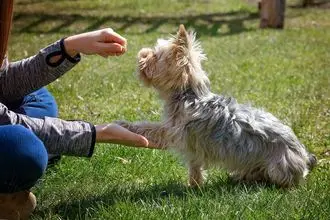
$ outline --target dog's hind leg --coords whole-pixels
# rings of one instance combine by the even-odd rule
[[[289,150],[282,156],[281,160],[276,161],[272,161],[272,162],[268,164],[268,168],[267,172],[269,179],[271,183],[274,183],[284,188],[287,188],[298,185],[304,178],[307,175],[308,171],[307,164],[302,157],[298,155],[294,152],[290,150]]]
[[[241,179],[242,181],[250,183],[263,182],[266,180],[265,175],[264,169],[261,168],[263,167],[255,167],[255,168],[250,170],[242,175]]]
[[[239,172],[233,172],[229,174],[230,179],[235,182],[248,183],[250,184],[257,183],[265,182],[266,180],[265,174],[263,170],[259,167],[257,168],[252,169],[254,170],[247,170]]]

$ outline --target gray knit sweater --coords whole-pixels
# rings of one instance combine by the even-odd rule
[[[0,69],[0,125],[21,125],[33,131],[42,141],[47,149],[48,153],[90,157],[92,155],[95,143],[95,129],[93,125],[89,123],[81,121],[67,121],[56,118],[46,117],[42,119],[34,118],[19,114],[9,110],[4,103],[8,103],[20,99],[26,95],[50,83],[58,78],[75,66],[81,60],[79,55],[73,58],[66,54],[63,44],[63,39],[43,49],[36,55],[20,61],[6,64]],[[61,59],[56,63],[49,62],[52,56],[61,55]]]

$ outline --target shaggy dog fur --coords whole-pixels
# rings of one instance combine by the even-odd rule
[[[143,48],[138,54],[138,75],[145,85],[155,88],[164,102],[164,120],[159,123],[141,122],[131,123],[124,121],[116,122],[132,131],[142,135],[160,147],[173,149],[183,156],[189,168],[189,182],[191,186],[201,185],[203,181],[202,170],[210,166],[215,166],[227,169],[237,180],[252,181],[263,181],[276,184],[282,187],[290,187],[296,185],[303,179],[316,163],[315,156],[307,152],[303,144],[299,142],[292,130],[271,114],[259,109],[237,103],[235,99],[213,94],[210,90],[210,83],[206,73],[202,68],[201,61],[206,58],[198,41],[196,41],[194,33],[187,33],[182,24],[176,36],[168,40],[159,39],[155,49]]]

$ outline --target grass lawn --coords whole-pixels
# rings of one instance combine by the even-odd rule
[[[269,111],[292,127],[298,137],[321,161],[317,168],[308,176],[306,183],[292,190],[282,190],[272,186],[233,184],[224,171],[210,170],[206,184],[200,190],[191,190],[186,186],[187,176],[185,167],[176,156],[164,151],[137,149],[111,144],[97,144],[94,155],[91,159],[64,157],[58,165],[48,170],[40,184],[33,189],[38,199],[38,207],[32,219],[329,219],[330,207],[330,158],[327,152],[330,148],[330,3],[306,9],[290,6],[297,5],[298,1],[288,1],[284,30],[259,30],[257,7],[242,0],[194,0],[170,1],[143,0],[139,1],[127,0],[118,1],[86,0],[67,1],[61,0],[15,0],[14,26],[9,54],[12,61],[33,55],[41,48],[64,36],[110,26],[128,39],[129,49],[125,56],[106,59],[94,56],[83,56],[82,62],[67,74],[48,86],[59,104],[60,117],[64,119],[81,119],[97,123],[103,123],[118,119],[135,120],[159,120],[161,116],[161,104],[153,90],[143,88],[134,76],[136,54],[142,47],[154,45],[157,38],[174,34],[181,23],[196,31],[208,58],[203,67],[209,74],[214,92],[234,96],[240,102],[248,102]]]

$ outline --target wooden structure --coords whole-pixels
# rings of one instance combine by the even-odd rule
[[[260,28],[278,28],[282,29],[284,27],[285,7],[286,1],[284,0],[262,0],[259,4],[260,14]]]

